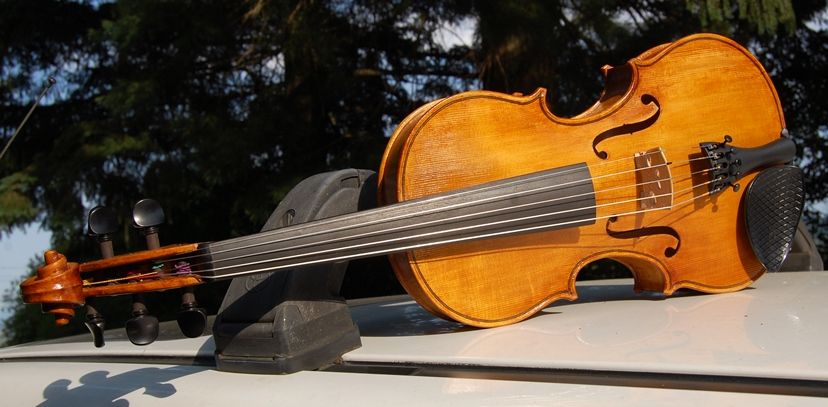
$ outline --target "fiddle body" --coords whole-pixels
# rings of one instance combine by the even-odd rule
[[[559,299],[576,299],[575,282],[578,271],[591,261],[607,258],[618,261],[633,271],[636,289],[671,294],[682,287],[710,293],[739,290],[751,284],[766,271],[754,255],[747,237],[741,202],[746,188],[709,193],[710,175],[700,157],[699,143],[730,135],[739,147],[756,147],[778,140],[785,123],[777,92],[763,67],[749,52],[729,39],[713,35],[696,35],[649,50],[620,67],[603,69],[607,85],[598,103],[574,118],[558,118],[548,110],[544,88],[527,97],[481,91],[464,93],[425,105],[402,122],[388,144],[380,171],[380,201],[394,203],[505,178],[582,162],[590,169],[595,197],[595,223],[575,228],[489,239],[390,255],[396,274],[409,293],[432,313],[475,326],[496,326],[522,320]],[[658,149],[662,152],[645,158],[662,158],[662,165],[650,175],[672,185],[670,190],[649,191],[634,157]],[[755,173],[739,181],[747,186]]]
[[[717,294],[747,287],[767,270],[754,253],[745,225],[744,196],[759,167],[789,161],[793,144],[780,138],[785,125],[780,103],[770,78],[755,57],[733,41],[716,35],[695,35],[651,49],[620,67],[603,67],[607,85],[600,99],[588,110],[572,118],[557,117],[548,109],[544,88],[526,96],[483,91],[467,92],[429,103],[405,118],[391,137],[379,168],[379,208],[218,242],[185,245],[72,266],[52,252],[40,274],[20,284],[26,302],[41,302],[66,314],[67,304],[82,304],[87,296],[121,294],[189,286],[212,280],[371,256],[388,255],[398,279],[416,301],[436,315],[478,327],[501,326],[527,318],[558,299],[576,299],[575,280],[580,269],[594,260],[612,258],[633,270],[636,289],[671,294],[682,287]],[[741,149],[755,149],[749,164],[721,158],[734,150],[731,144]],[[63,274],[82,274],[65,280]]]

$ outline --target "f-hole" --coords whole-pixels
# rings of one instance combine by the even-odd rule
[[[625,124],[605,131],[595,137],[592,144],[594,152],[600,159],[608,159],[608,153],[605,151],[599,151],[597,147],[598,144],[609,138],[621,135],[630,134],[644,129],[655,123],[661,113],[660,105],[655,97],[648,94],[641,95],[641,102],[645,105],[655,105],[655,112],[649,117],[639,122]]]
[[[680,237],[676,230],[667,226],[656,226],[627,230],[612,230],[610,226],[617,220],[617,217],[610,217],[606,224],[606,233],[613,238],[622,239],[629,239],[659,235],[668,235],[676,239],[676,243],[675,247],[667,247],[664,251],[664,255],[667,257],[672,257],[677,253],[680,248],[681,242]]]

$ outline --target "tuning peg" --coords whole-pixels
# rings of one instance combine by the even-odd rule
[[[114,256],[114,252],[112,244],[112,234],[118,230],[117,214],[111,209],[103,206],[97,206],[88,212],[88,234],[94,238],[98,242],[102,258],[106,259]],[[98,348],[105,346],[104,338],[105,322],[103,315],[98,312],[94,306],[94,300],[88,297],[86,304],[85,320],[84,324],[92,335],[94,346]]]
[[[126,330],[129,340],[136,345],[146,345],[155,341],[159,333],[159,320],[154,316],[150,316],[142,294],[133,294],[132,317],[126,323]],[[160,248],[160,242],[158,236],[158,227],[165,222],[164,212],[159,203],[152,199],[146,198],[137,202],[133,207],[133,226],[145,236],[148,249],[152,250]]]
[[[185,336],[192,338],[200,336],[204,331],[207,321],[206,313],[204,309],[198,307],[192,287],[186,287],[182,296],[182,306],[177,317],[177,321],[180,329]]]
[[[138,201],[134,206],[133,211],[133,226],[138,229],[146,238],[148,249],[156,249],[160,247],[160,243],[158,237],[158,227],[165,222],[165,216],[163,210],[158,202],[149,198]],[[192,288],[187,288],[182,295],[182,306],[177,318],[178,325],[184,335],[188,337],[197,337],[201,335],[205,329],[207,320],[205,310],[198,307]]]
[[[133,208],[133,226],[141,232],[146,238],[148,249],[152,250],[160,247],[160,243],[158,237],[158,227],[165,222],[165,217],[164,212],[159,203],[152,199],[146,198],[137,202]]]
[[[118,230],[117,214],[110,208],[102,206],[97,206],[88,212],[88,234],[94,238],[99,243],[101,254],[103,258],[109,258],[114,256],[112,245],[112,234]]]
[[[85,325],[93,336],[93,342],[95,347],[100,348],[105,345],[104,339],[105,321],[103,317],[91,304],[87,303],[86,310],[86,317]]]
[[[157,318],[148,314],[148,311],[140,295],[134,295],[133,308],[132,315],[134,316],[126,322],[126,330],[127,336],[132,343],[136,345],[147,345],[155,341],[159,334],[159,322]]]

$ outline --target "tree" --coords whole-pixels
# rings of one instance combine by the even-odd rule
[[[437,53],[431,33],[441,26],[435,5],[423,6],[366,1],[343,4],[310,1],[228,2],[128,2],[83,4],[42,1],[36,3],[7,2],[4,27],[12,27],[2,40],[8,52],[2,56],[6,101],[2,121],[7,132],[26,105],[23,95],[40,84],[45,75],[59,73],[63,91],[42,109],[0,167],[4,224],[9,228],[40,219],[53,234],[53,246],[73,259],[95,258],[95,245],[83,236],[85,211],[97,203],[112,207],[126,218],[133,201],[149,195],[164,203],[169,225],[161,234],[165,242],[214,240],[256,232],[280,198],[300,179],[321,171],[349,166],[376,167],[390,126],[432,95],[411,93],[410,76],[429,75],[420,68],[437,69],[424,61]],[[115,244],[118,252],[141,249],[134,232],[126,228]],[[67,27],[31,37],[21,33],[38,31],[41,26]],[[62,20],[68,16],[84,16],[77,27]],[[442,79],[429,82],[434,89]]]
[[[757,53],[774,77],[788,115],[788,121],[803,150],[802,163],[809,178],[809,203],[825,200],[826,104],[816,102],[825,86],[825,26],[823,1],[687,1],[683,3],[635,0],[597,1],[427,1],[423,2],[275,0],[198,1],[176,2],[123,0],[113,2],[5,1],[0,19],[0,103],[0,134],[8,138],[47,74],[59,79],[58,91],[44,105],[0,164],[0,222],[6,230],[39,221],[53,233],[53,247],[75,259],[95,259],[96,247],[84,234],[84,213],[97,203],[110,206],[126,218],[134,201],[152,196],[163,203],[170,224],[161,232],[164,243],[215,240],[256,232],[283,195],[300,179],[321,171],[349,167],[376,169],[388,135],[395,124],[423,103],[461,90],[478,87],[508,92],[529,92],[542,85],[550,88],[551,107],[560,115],[575,115],[596,100],[602,88],[599,67],[607,63],[617,65],[651,47],[700,30],[713,30],[734,37]],[[43,329],[19,329],[32,323],[36,309],[15,305],[16,313],[4,329],[12,343],[57,334]],[[477,22],[474,43],[443,46],[437,34],[462,21]],[[139,237],[126,227],[116,241],[118,253],[141,249]],[[814,205],[809,215],[820,232],[828,230],[825,219]],[[387,290],[393,278],[386,274],[380,285]],[[220,292],[205,295],[220,302]]]

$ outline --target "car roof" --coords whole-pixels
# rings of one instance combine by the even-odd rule
[[[828,381],[828,353],[821,350],[827,334],[825,317],[828,313],[828,272],[790,272],[767,274],[749,288],[733,293],[709,295],[683,291],[672,297],[634,292],[632,279],[579,282],[577,302],[557,302],[527,321],[499,328],[475,329],[434,317],[405,296],[353,303],[351,309],[362,336],[362,347],[343,355],[344,364],[366,368],[387,366],[456,368],[469,372],[497,368],[512,371],[625,372]],[[95,349],[87,337],[81,342],[45,342],[0,349],[0,360],[79,358],[85,360],[132,360],[211,364],[215,347],[212,337],[163,339],[147,346],[137,347],[118,337],[118,333],[108,333],[107,344],[103,349]]]
[[[825,321],[828,310],[828,273],[775,273],[764,276],[752,287],[733,293],[712,295],[684,292],[674,297],[634,293],[632,279],[589,282],[578,286],[579,300],[573,303],[560,302],[527,321],[505,327],[490,329],[470,329],[434,318],[412,302],[392,302],[369,308],[357,308],[353,311],[363,336],[363,347],[345,355],[347,361],[428,363],[591,371],[634,371],[656,373],[691,374],[817,380],[828,380],[828,354],[823,348],[828,332]]]

